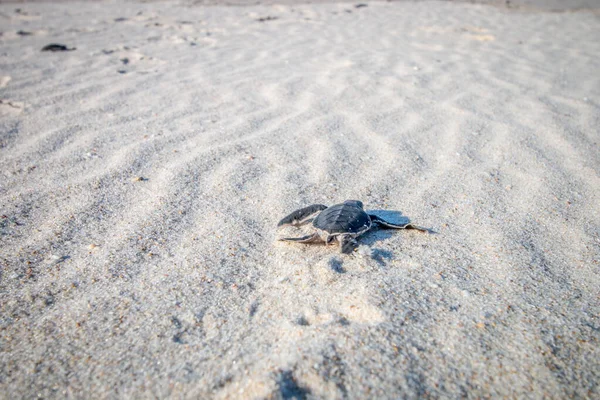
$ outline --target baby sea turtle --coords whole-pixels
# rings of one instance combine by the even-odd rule
[[[321,204],[316,204],[294,211],[279,222],[278,227],[289,225],[300,226],[312,222],[316,232],[306,236],[295,238],[282,238],[278,240],[305,243],[312,243],[323,242],[327,244],[338,242],[341,252],[347,254],[352,252],[357,244],[356,238],[372,228],[374,223],[384,228],[403,229],[416,229],[427,233],[428,229],[409,223],[398,225],[387,221],[375,215],[366,213],[362,202],[357,200],[348,200],[343,203],[328,207]]]

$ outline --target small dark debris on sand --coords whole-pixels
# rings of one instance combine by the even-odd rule
[[[122,22],[127,21],[127,18],[121,17],[117,18],[116,19],[115,17],[114,22]]]
[[[266,17],[262,17],[256,20],[259,22],[264,22],[268,21],[277,20],[278,18],[279,17],[268,16]]]
[[[66,51],[72,51],[76,49],[77,48],[68,48],[67,46],[60,44],[56,44],[52,43],[54,44],[49,44],[43,47],[41,51],[49,51],[53,52]]]
[[[368,4],[360,3],[361,4],[357,4],[356,3],[355,8],[359,8],[368,7]]]
[[[32,32],[20,30],[16,33],[20,36],[29,36],[33,34]]]
[[[0,100],[0,105],[6,105],[13,108],[17,109],[21,109],[24,107],[23,103],[10,101],[11,100],[1,99]]]
[[[124,74],[128,72],[125,70],[118,70],[117,72],[120,74]]]

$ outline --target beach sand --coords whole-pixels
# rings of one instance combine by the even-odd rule
[[[347,3],[229,7],[176,3],[71,2],[0,4],[0,398],[353,398],[597,398],[600,394],[600,149],[600,19],[596,11],[553,12],[448,2],[370,2],[363,8]],[[277,221],[293,210],[313,203],[334,204],[347,199],[361,199],[367,208],[396,221],[410,220],[435,232],[377,230],[362,236],[358,252],[342,256],[335,246],[278,243],[279,235],[300,234],[296,228],[276,229]],[[76,49],[63,52],[40,52],[50,42]]]

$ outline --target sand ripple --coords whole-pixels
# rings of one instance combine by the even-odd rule
[[[598,141],[600,115],[599,20],[593,13],[520,12],[467,4],[427,3],[373,3],[359,9],[350,4],[236,7],[196,7],[183,4],[25,4],[16,16],[13,5],[0,4],[6,35],[0,36],[0,349],[0,386],[6,398],[43,397],[335,398],[462,397],[598,397],[599,351],[600,164]],[[275,224],[287,212],[311,203],[331,204],[350,198],[362,199],[370,210],[393,210],[438,233],[373,231],[360,240],[367,248],[353,256],[340,256],[333,247],[278,244]],[[78,48],[66,53],[39,52],[51,40]]]

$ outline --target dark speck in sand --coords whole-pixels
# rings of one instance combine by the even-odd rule
[[[252,317],[255,315],[258,309],[259,305],[259,303],[255,301],[255,302],[252,303],[249,308],[249,316]]]
[[[54,296],[51,294],[49,294],[44,300],[45,305],[48,306],[52,306],[55,302]]]
[[[176,329],[180,329],[182,326],[181,322],[180,321],[177,317],[173,316],[172,315],[171,321],[174,326]]]
[[[359,8],[368,7],[368,5],[363,3],[359,3],[361,4],[357,4],[356,3],[355,8]]]
[[[68,48],[67,46],[60,44],[56,44],[52,43],[54,44],[49,44],[43,47],[41,51],[49,51],[53,52],[66,51],[72,51],[76,49],[77,48]]]
[[[173,342],[177,343],[178,344],[185,344],[185,342],[183,340],[183,333],[185,332],[180,332],[176,334],[172,337]]]
[[[262,17],[256,20],[259,22],[264,22],[268,21],[277,20],[278,18],[279,17],[268,16],[266,17]]]
[[[120,74],[124,74],[128,72],[125,70],[118,70],[117,72]],[[141,181],[144,179],[137,179]]]
[[[63,256],[52,256],[49,264],[50,266],[54,266],[64,262],[65,261],[71,258],[69,255],[65,255]]]
[[[129,64],[129,59],[127,58],[123,58],[119,60],[125,65]]]
[[[114,22],[120,22],[127,21],[127,18],[121,17],[114,19]]]
[[[16,32],[18,33],[17,34],[21,36],[28,36],[32,35],[32,32],[20,30]]]

